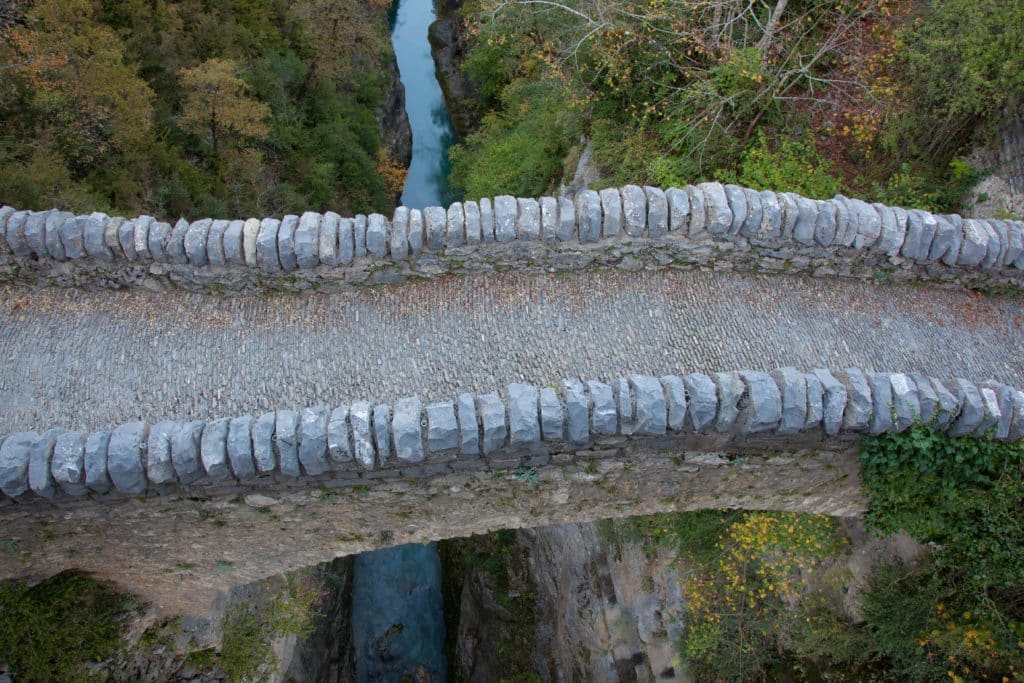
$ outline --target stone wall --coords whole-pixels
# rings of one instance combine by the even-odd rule
[[[142,286],[158,290],[173,287],[244,293],[262,290],[342,289],[457,273],[511,269],[558,271],[597,267],[784,271],[901,281],[924,280],[982,289],[1024,286],[1024,222],[971,219],[872,204],[840,196],[824,201],[712,182],[678,189],[630,186],[578,193],[576,197],[527,199],[505,196],[419,210],[399,207],[391,220],[379,214],[344,218],[332,212],[259,219],[179,221],[173,225],[144,215],[130,220],[97,213],[82,217],[59,211],[17,211],[10,207],[0,208],[0,280],[74,286]]]
[[[8,506],[43,498],[57,503],[88,496],[105,502],[137,496],[189,495],[355,486],[372,479],[422,479],[465,470],[502,472],[514,468],[566,464],[645,451],[716,451],[738,443],[756,443],[768,451],[812,443],[841,448],[862,435],[904,431],[915,423],[928,423],[955,436],[994,434],[996,439],[1024,439],[1024,392],[993,381],[977,385],[963,379],[941,381],[921,375],[874,373],[854,369],[801,371],[785,368],[771,372],[744,371],[657,377],[632,375],[607,383],[566,379],[558,387],[511,383],[503,393],[463,394],[453,401],[425,404],[417,398],[403,398],[390,405],[360,401],[337,407],[321,406],[204,421],[132,422],[94,433],[56,429],[12,433],[0,439],[0,489]]]

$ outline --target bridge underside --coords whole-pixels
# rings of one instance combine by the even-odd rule
[[[394,545],[472,535],[504,528],[534,527],[631,515],[714,508],[771,509],[853,516],[864,512],[855,442],[842,449],[818,450],[811,445],[780,452],[778,439],[770,444],[753,441],[724,452],[701,450],[622,452],[595,459],[499,473],[469,471],[418,480],[367,480],[365,486],[331,489],[297,488],[283,492],[279,487],[202,497],[174,496],[135,499],[103,504],[85,501],[55,507],[43,502],[6,508],[0,538],[0,576],[38,579],[68,568],[79,568],[116,582],[167,614],[207,616],[215,599],[233,587],[358,552]]]

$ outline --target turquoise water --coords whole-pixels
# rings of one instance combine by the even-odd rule
[[[412,158],[401,200],[402,204],[413,209],[433,205],[447,206],[454,200],[448,181],[450,170],[448,151],[456,138],[436,74],[427,34],[429,25],[435,21],[436,15],[432,0],[398,0],[392,31],[392,40],[402,83],[405,89],[405,102],[412,133]]]

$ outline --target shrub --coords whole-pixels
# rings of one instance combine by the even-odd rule
[[[831,163],[821,157],[816,150],[813,140],[808,137],[798,139],[782,135],[771,143],[763,130],[759,130],[753,143],[744,151],[738,172],[724,175],[723,181],[736,183],[754,189],[793,192],[810,198],[829,199],[843,190],[842,182],[835,176]]]

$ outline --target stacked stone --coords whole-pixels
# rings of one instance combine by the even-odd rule
[[[148,216],[126,219],[95,213],[83,217],[56,210],[37,212],[0,207],[0,250],[19,258],[165,264],[198,268],[249,267],[269,276],[301,270],[347,268],[361,258],[402,262],[419,259],[424,253],[442,254],[461,249],[534,242],[548,245],[595,244],[604,240],[704,240],[742,242],[779,248],[845,248],[921,264],[940,263],[946,266],[992,271],[1007,268],[1024,269],[1024,222],[970,219],[868,203],[840,196],[827,200],[813,200],[790,193],[752,190],[734,185],[703,183],[682,188],[627,187],[580,191],[574,199],[549,197],[530,199],[503,196],[417,210],[399,206],[391,220],[380,214],[344,218],[332,212],[259,219],[179,221],[173,226]]]
[[[195,486],[251,483],[270,480],[283,484],[303,478],[316,481],[377,476],[423,476],[470,468],[500,469],[525,462],[543,464],[558,454],[591,458],[603,451],[584,450],[658,439],[663,446],[685,448],[687,435],[716,435],[727,442],[758,436],[784,439],[804,434],[823,439],[904,431],[914,424],[929,424],[954,436],[988,436],[1009,442],[1024,439],[1024,392],[997,382],[972,383],[960,378],[945,382],[917,374],[864,372],[858,369],[801,371],[786,367],[772,372],[744,371],[657,376],[628,375],[608,383],[567,378],[557,387],[510,383],[504,393],[462,394],[454,401],[425,404],[416,397],[400,399],[393,406],[362,401],[329,409],[323,406],[207,421],[132,422],[94,433],[53,429],[42,432],[16,432],[0,439],[0,490],[14,500],[30,493],[49,499],[83,496],[158,494]]]

